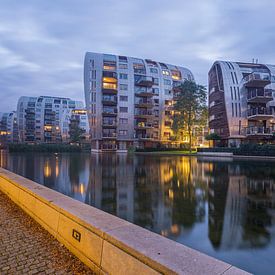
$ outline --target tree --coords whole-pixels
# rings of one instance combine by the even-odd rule
[[[69,130],[70,141],[74,143],[78,143],[83,139],[83,135],[85,132],[85,130],[79,127],[79,121],[75,119],[71,119],[70,121]]]
[[[173,125],[172,127],[177,137],[184,132],[187,134],[189,141],[189,149],[191,153],[193,131],[194,127],[200,125],[206,125],[207,121],[206,93],[206,89],[204,86],[196,84],[194,81],[187,80],[179,86],[175,88],[175,92],[177,100],[174,106],[174,112],[175,110]]]

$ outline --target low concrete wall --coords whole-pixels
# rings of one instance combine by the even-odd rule
[[[0,168],[0,190],[6,194],[17,204],[48,231],[62,243],[83,262],[98,274],[208,274],[223,274],[227,275],[238,274],[249,274],[232,266],[156,234],[95,208],[77,201],[57,192],[8,171],[4,169]]]
[[[198,151],[197,156],[209,156],[224,157],[233,157],[233,153],[231,152],[199,152]]]

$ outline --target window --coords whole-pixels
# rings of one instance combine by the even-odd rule
[[[96,79],[96,70],[91,70],[90,73],[90,78],[92,79]]]
[[[119,76],[120,79],[126,79],[124,80],[128,79],[128,75],[124,73],[120,73]]]
[[[239,102],[239,117],[241,117],[241,106]]]
[[[235,114],[237,118],[238,116],[238,107],[236,102],[235,104]]]
[[[121,113],[127,113],[128,111],[128,107],[120,107],[119,110]]]
[[[119,64],[119,69],[128,69],[128,64],[120,63]]]
[[[103,89],[117,89],[117,84],[115,83],[109,83],[103,82]]]
[[[153,78],[153,83],[156,85],[160,84],[159,83],[159,79],[157,78]]]
[[[232,72],[231,71],[231,76],[233,83],[234,85],[235,83],[234,77]]]
[[[236,87],[234,87],[234,90],[235,100],[237,100]]]
[[[159,88],[153,88],[152,91],[153,89],[153,94],[154,94],[158,95],[159,93]]]
[[[119,134],[120,136],[124,136],[128,134],[126,133],[129,131],[125,130],[119,130]]]
[[[158,69],[156,68],[150,68],[150,72],[156,74],[158,73]]]
[[[120,101],[128,101],[128,96],[120,96]]]
[[[171,90],[167,89],[165,89],[165,95],[171,95]]]
[[[239,87],[237,87],[238,94],[238,98],[240,101],[240,92]]]
[[[120,118],[119,120],[119,124],[128,124],[128,119],[126,118]]]
[[[230,87],[231,95],[231,100],[233,100],[233,92],[232,87]]]
[[[91,81],[90,84],[90,89],[91,91],[95,91],[96,89],[96,81]],[[63,102],[63,104],[64,104],[64,103]]]
[[[232,117],[234,117],[234,103],[232,103]]]
[[[121,91],[127,91],[128,89],[128,85],[126,84],[120,84],[119,86]]]
[[[170,72],[167,70],[162,70],[162,74],[168,76],[170,75]]]
[[[164,85],[171,85],[171,80],[167,79],[164,79]]]
[[[172,122],[170,121],[165,121],[164,124],[166,127],[171,127],[172,126]]]
[[[154,99],[154,103],[157,104],[159,104],[159,99]]]

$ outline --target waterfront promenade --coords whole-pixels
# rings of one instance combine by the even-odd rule
[[[5,195],[0,190],[0,274],[4,275],[5,274],[93,274],[91,270],[87,267],[71,253],[52,236],[15,204]]]

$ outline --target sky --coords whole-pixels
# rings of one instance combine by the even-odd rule
[[[0,112],[7,112],[16,109],[18,98],[23,95],[32,96],[47,95],[67,97],[84,101],[83,80],[83,66],[85,51],[123,55],[150,59],[186,67],[192,71],[197,82],[203,85],[207,85],[207,73],[215,60],[223,60],[251,62],[254,57],[261,63],[275,64],[275,0],[126,0],[0,0]]]

